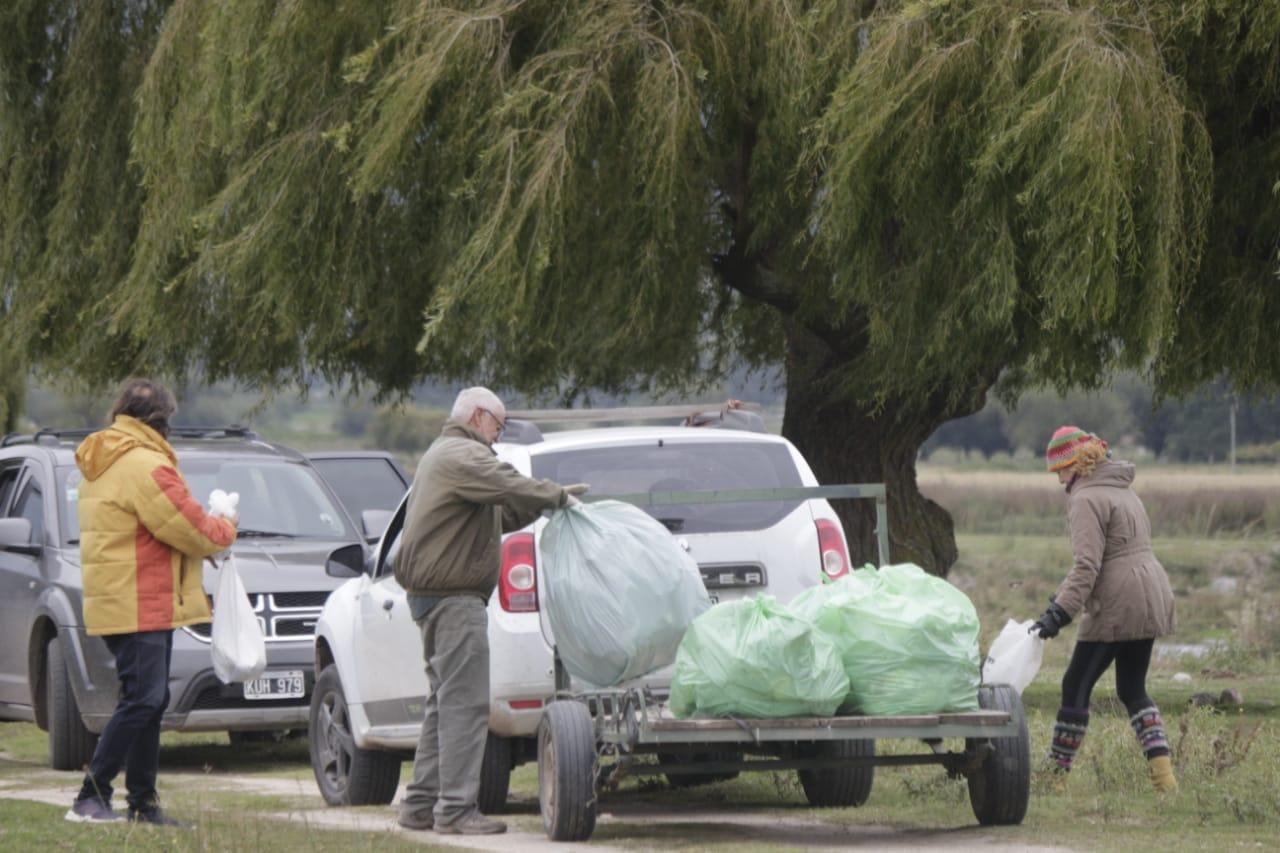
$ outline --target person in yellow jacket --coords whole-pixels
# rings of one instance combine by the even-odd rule
[[[120,688],[118,705],[101,734],[79,794],[65,819],[78,822],[103,822],[123,819],[111,809],[112,780],[125,768],[129,820],[168,825],[177,824],[160,809],[156,792],[161,721],[169,701],[168,683],[174,628],[209,621],[212,616],[202,583],[202,558],[227,549],[236,537],[235,522],[210,516],[190,493],[167,437],[176,404],[170,391],[147,378],[127,381],[111,413],[111,426],[87,437],[76,451],[76,462],[85,480],[79,490],[84,623],[87,634],[102,636],[115,658]]]

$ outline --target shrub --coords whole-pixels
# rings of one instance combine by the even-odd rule
[[[438,435],[448,414],[440,410],[430,410],[409,406],[405,407],[384,407],[378,410],[372,421],[368,434],[374,447],[392,451],[415,454],[423,452]]]

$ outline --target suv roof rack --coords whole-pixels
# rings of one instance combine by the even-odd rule
[[[527,444],[542,441],[542,435],[536,423],[595,423],[613,421],[668,421],[678,418],[683,426],[742,430],[762,433],[766,432],[759,404],[734,401],[736,405],[705,409],[700,408],[696,405],[677,405],[575,409],[539,409],[509,410],[504,442]]]
[[[22,444],[47,444],[70,439],[82,440],[92,433],[100,431],[103,427],[79,428],[43,428],[33,433],[9,433],[0,440],[0,447]],[[199,438],[203,439],[232,438],[257,439],[259,434],[247,427],[235,424],[226,426],[171,426],[169,434],[170,438]]]
[[[204,438],[208,439],[223,438],[240,438],[254,440],[259,438],[258,433],[250,428],[239,424],[234,424],[226,426],[170,426],[170,437],[185,438]]]

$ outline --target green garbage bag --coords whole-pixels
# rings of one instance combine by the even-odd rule
[[[770,596],[761,595],[754,598],[720,603],[693,620],[679,647],[670,696],[670,708],[677,717],[744,717],[831,716],[846,696],[849,684],[833,641]]]
[[[712,607],[696,563],[662,524],[635,506],[615,501],[600,501],[555,511],[542,533],[543,577],[543,606],[562,661],[572,676],[596,686],[612,686],[671,664],[686,630],[695,617]]]
[[[967,596],[945,580],[930,575],[914,564],[858,569],[838,581],[802,592],[792,603],[793,610],[823,631],[838,648],[851,689],[841,708],[842,712],[877,716],[976,711],[980,672],[978,645],[979,617]]]

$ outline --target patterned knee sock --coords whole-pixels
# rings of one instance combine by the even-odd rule
[[[1087,730],[1089,715],[1088,709],[1081,709],[1062,707],[1058,712],[1053,734],[1051,749],[1051,757],[1063,771],[1069,771],[1075,756],[1081,745]]]
[[[1130,718],[1130,722],[1147,759],[1169,755],[1170,751],[1160,712],[1155,705],[1151,704],[1133,713]]]

